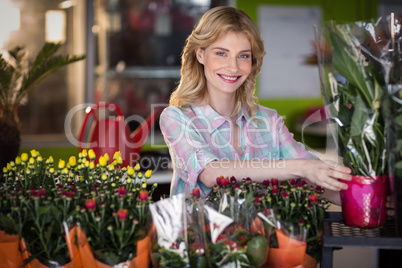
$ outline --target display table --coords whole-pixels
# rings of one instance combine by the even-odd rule
[[[384,226],[377,228],[363,229],[365,228],[350,227],[343,224],[342,213],[340,212],[326,212],[323,225],[323,233],[322,240],[323,246],[321,268],[327,268],[332,267],[333,259],[333,249],[340,249],[343,247],[365,247],[381,249],[393,249],[402,250],[402,237],[397,237],[395,223],[390,217]]]

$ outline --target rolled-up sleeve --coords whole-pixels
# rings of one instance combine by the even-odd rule
[[[218,158],[211,150],[207,141],[204,137],[193,119],[184,114],[178,107],[170,106],[163,111],[160,117],[160,128],[170,153],[174,167],[175,177],[174,179],[181,179],[184,183],[183,191],[188,194],[196,187],[199,174],[203,171],[206,165],[212,161],[218,160]],[[173,181],[173,187],[177,186],[180,183],[177,181]]]

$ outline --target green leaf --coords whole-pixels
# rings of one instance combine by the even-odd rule
[[[349,45],[336,33],[334,31],[330,31],[330,37],[331,43],[333,47],[333,52],[332,63],[334,67],[339,73],[342,76],[351,84],[355,86],[363,95],[366,102],[371,105],[374,98],[373,91],[373,86],[360,60],[357,56],[362,54],[356,50],[357,49]],[[353,54],[347,48],[354,49]]]

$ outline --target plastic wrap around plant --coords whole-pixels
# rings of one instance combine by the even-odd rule
[[[395,145],[395,133],[391,132],[395,119],[395,114],[400,108],[399,94],[401,87],[401,59],[402,55],[401,20],[392,15],[367,22],[357,22],[346,24],[338,24],[332,21],[325,24],[316,32],[317,50],[320,74],[322,95],[330,117],[333,121],[335,128],[333,132],[338,149],[338,153],[343,157],[344,164],[352,169],[354,175],[360,175],[374,178],[380,175],[387,175],[390,153]]]

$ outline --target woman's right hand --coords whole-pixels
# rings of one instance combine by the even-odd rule
[[[348,185],[338,180],[340,179],[350,181],[352,178],[351,173],[351,169],[343,165],[340,165],[333,161],[325,161],[314,159],[305,159],[301,166],[302,170],[303,177],[307,179],[312,183],[319,185],[324,188],[336,191],[340,191],[342,189],[347,189]]]

